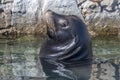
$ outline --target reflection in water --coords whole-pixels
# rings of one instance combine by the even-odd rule
[[[22,38],[18,38],[12,39],[10,38],[9,40],[5,38],[3,40],[1,37],[0,42],[0,80],[38,80],[43,77],[44,77],[44,71],[43,73],[42,69],[41,69],[40,73],[37,67],[37,65],[35,61],[35,57],[39,52],[40,48],[38,47],[41,45],[37,43],[40,42],[35,39],[31,38],[31,36],[27,36],[28,39],[20,40]],[[25,36],[24,38],[26,38]],[[42,79],[44,80],[44,78]]]
[[[103,38],[93,38],[93,49],[94,59],[92,64],[82,64],[84,63],[76,64],[69,64],[65,65],[64,63],[52,61],[50,60],[41,59],[39,61],[38,58],[37,59],[39,53],[41,44],[43,40],[43,38],[31,36],[23,36],[21,37],[17,37],[13,38],[9,37],[0,37],[0,80],[120,80],[120,41],[119,39],[115,37]]]
[[[47,80],[89,80],[91,73],[91,68],[92,70],[91,64],[82,64],[84,63],[80,64],[82,63],[76,64],[71,63],[73,64],[66,64],[59,62],[57,62],[53,60],[49,60],[41,59],[42,67],[43,65],[43,70],[46,74],[46,76],[48,76]]]
[[[120,60],[119,62],[115,62],[111,61],[110,62],[106,61],[102,62],[104,61],[99,61],[99,64],[98,62],[93,64],[92,65],[92,75],[90,80],[120,80],[120,62],[119,64]]]

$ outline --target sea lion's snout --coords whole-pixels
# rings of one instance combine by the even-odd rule
[[[51,10],[49,10],[45,12],[45,18],[47,18],[52,17],[53,13]]]
[[[44,19],[45,25],[47,25],[48,28],[51,29],[55,30],[54,23],[54,12],[50,11],[52,10],[47,10],[49,11],[46,11],[44,15]]]

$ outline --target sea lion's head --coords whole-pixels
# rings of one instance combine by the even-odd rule
[[[79,26],[79,21],[78,23],[79,19],[75,16],[71,15],[66,16],[68,15],[64,15],[58,14],[50,10],[46,11],[46,12],[44,16],[44,21],[47,26],[47,33],[50,38],[60,41],[65,41],[71,39],[73,39],[75,37],[77,30],[76,32],[76,27]]]

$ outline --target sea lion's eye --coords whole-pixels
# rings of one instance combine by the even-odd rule
[[[65,20],[61,19],[59,22],[59,23],[61,26],[62,27],[67,27],[68,25],[68,24],[67,20]]]
[[[61,24],[63,26],[61,27],[66,27],[68,24],[69,23],[65,22]]]

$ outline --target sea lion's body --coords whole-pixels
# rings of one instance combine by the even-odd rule
[[[66,16],[67,15],[61,15],[51,11],[47,11],[45,15],[45,19],[44,20],[48,27],[47,30],[47,35],[48,35],[44,43],[41,48],[40,55],[41,58],[45,58],[54,60],[65,61],[77,61],[91,59],[92,51],[91,42],[88,32],[86,28],[86,26],[82,20],[75,16],[70,15]]]

